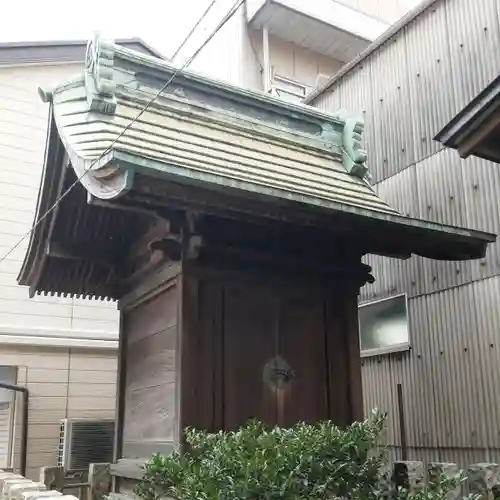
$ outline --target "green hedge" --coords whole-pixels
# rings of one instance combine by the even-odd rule
[[[238,431],[213,434],[202,431],[187,429],[186,434],[188,448],[183,454],[177,453],[167,456],[155,455],[144,467],[143,480],[137,485],[136,494],[144,500],[157,500],[161,498],[176,500],[309,500],[335,498],[366,500],[379,500],[389,495],[402,500],[411,497],[415,500],[449,500],[450,492],[463,480],[462,476],[454,478],[441,477],[418,492],[399,490],[388,493],[387,484],[380,472],[385,464],[385,455],[376,444],[384,426],[385,416],[374,411],[373,418],[340,429],[328,421],[311,425],[302,423],[289,428],[267,428],[258,421],[251,421]]]

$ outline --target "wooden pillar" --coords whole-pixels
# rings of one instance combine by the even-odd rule
[[[262,75],[263,81],[263,88],[264,92],[269,92],[271,85],[271,67],[270,60],[269,37],[268,28],[264,26],[262,32],[263,59],[263,71]]]
[[[348,375],[349,398],[350,404],[350,422],[357,421],[364,419],[362,388],[361,358],[360,349],[359,327],[358,312],[358,297],[357,292],[349,295],[345,305],[345,333],[347,341],[347,356],[349,368]]]

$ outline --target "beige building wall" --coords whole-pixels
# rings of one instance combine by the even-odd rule
[[[255,90],[263,90],[262,72],[263,68],[262,32],[248,29],[245,10],[242,6],[238,11],[209,42],[196,58],[189,68],[210,77]],[[343,63],[315,53],[274,37],[270,37],[270,63],[278,75],[298,82],[313,88],[316,84],[318,73],[330,76],[341,67]],[[178,63],[183,62],[199,48],[234,4],[233,0],[219,0],[201,24],[179,55]]]
[[[239,10],[209,42],[192,63],[189,68],[211,77],[256,90],[262,90],[262,72],[263,66],[262,43],[262,33],[248,28],[244,5]],[[347,61],[337,61],[304,49],[286,41],[270,38],[270,63],[285,77],[295,80],[312,88],[318,84],[318,75],[331,76]],[[390,25],[397,21],[422,0],[334,0]],[[177,62],[183,62],[198,49],[228,12],[234,3],[232,0],[219,0],[197,29],[179,55]],[[249,3],[250,10],[256,7]],[[324,83],[324,78],[320,78],[320,84]]]
[[[58,297],[38,296],[30,300],[27,288],[18,286],[16,281],[29,241],[26,237],[10,256],[0,263],[0,366],[14,366],[18,368],[17,377],[18,383],[29,388],[28,477],[38,477],[39,467],[56,465],[60,420],[66,417],[89,418],[113,418],[115,413],[116,351],[118,316],[115,303]],[[50,87],[70,77],[80,70],[78,63],[17,66],[0,66],[0,259],[16,244],[33,224],[39,185],[43,166],[49,107],[39,99],[37,86]],[[13,430],[14,438],[13,453],[15,466],[19,466],[21,430],[21,398],[17,397]]]
[[[59,440],[59,422],[65,418],[94,419],[105,419],[114,418],[115,411],[116,378],[117,360],[115,351],[70,349],[43,347],[5,347],[0,348],[0,366],[16,366],[18,370],[17,383],[29,389],[28,444],[27,471],[29,479],[38,477],[40,467],[56,465]],[[16,412],[14,430],[15,440],[13,462],[15,467],[19,466],[20,452],[22,404],[20,395],[16,402]]]
[[[33,223],[38,191],[43,165],[49,106],[40,100],[37,90],[38,86],[49,87],[74,75],[80,69],[78,64],[59,65],[5,66],[0,68],[0,259],[27,233]],[[12,254],[0,263],[0,342],[8,335],[38,335],[64,337],[70,336],[99,338],[116,340],[118,325],[118,316],[115,305],[103,302],[66,298],[39,296],[29,300],[27,288],[18,286],[16,281],[29,241],[27,237]]]
[[[317,86],[318,76],[330,77],[342,67],[344,62],[316,53],[304,48],[283,40],[271,35],[269,38],[269,57],[271,76],[271,80],[276,76],[289,79],[306,86],[310,92]],[[263,38],[262,31],[252,30],[248,30],[248,37],[255,51],[254,58],[255,56],[261,64],[263,60]],[[259,90],[262,90],[262,77],[260,77],[259,84]]]

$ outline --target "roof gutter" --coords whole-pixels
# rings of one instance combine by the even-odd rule
[[[500,110],[500,74],[483,90],[466,105],[433,139],[448,147],[455,149],[460,149],[461,145],[477,132],[492,115]],[[470,155],[467,152],[466,156]]]
[[[427,9],[437,2],[443,0],[422,0],[420,4],[410,11],[395,23],[355,58],[345,65],[336,73],[322,86],[316,88],[304,98],[303,103],[309,104],[320,95],[330,89],[334,84],[348,73],[390,39],[410,23]]]

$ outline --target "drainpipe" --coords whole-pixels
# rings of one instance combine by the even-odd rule
[[[402,461],[407,461],[407,455],[408,457],[407,448],[407,444],[405,422],[404,406],[403,397],[402,384],[398,382],[397,387],[397,395],[398,411],[400,431],[400,436],[402,455]]]
[[[21,446],[20,468],[20,472],[22,476],[26,476],[27,454],[27,446],[28,424],[28,414],[29,392],[26,387],[12,385],[0,382],[0,388],[2,388],[22,393],[23,402],[22,409],[22,423]]]
[[[263,88],[264,92],[268,93],[270,89],[271,79],[270,64],[269,41],[269,35],[267,27],[264,26],[262,32],[263,40],[262,38],[263,46],[263,73],[262,71],[263,79]]]

